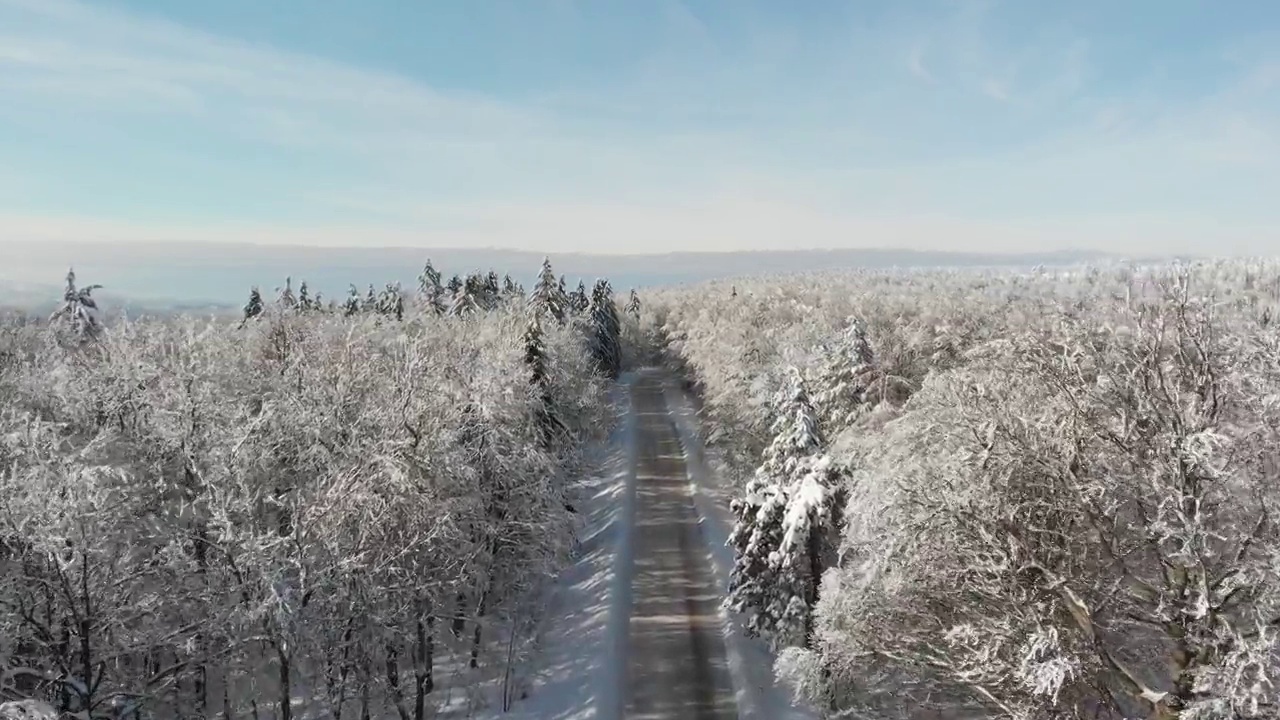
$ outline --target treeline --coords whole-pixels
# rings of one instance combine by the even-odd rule
[[[623,366],[637,323],[616,307],[607,281],[599,281],[584,307],[559,284],[541,281],[529,296],[462,291],[444,312],[429,272],[421,294],[359,307],[356,312],[316,312],[319,300],[288,282],[278,298],[250,300],[243,323],[182,319],[126,321],[104,330],[91,291],[70,273],[63,305],[49,323],[0,326],[0,701],[37,697],[65,714],[90,718],[429,718],[448,703],[508,702],[520,690],[519,659],[527,651],[545,589],[573,547],[572,481],[591,468],[584,452],[613,425],[606,389]]]
[[[706,441],[738,489],[732,538],[737,560],[727,603],[778,651],[777,674],[828,717],[1248,718],[1277,716],[1280,662],[1280,529],[1274,521],[1280,501],[1280,332],[1272,319],[1280,299],[1280,264],[1242,261],[1167,267],[1090,269],[1021,275],[993,272],[870,273],[746,281],[670,291],[654,298],[669,358],[701,403]]]

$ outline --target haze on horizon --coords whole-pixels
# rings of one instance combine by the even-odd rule
[[[817,1],[785,9],[773,2],[543,0],[457,3],[127,0],[0,0],[0,254],[7,243],[55,240],[267,243],[341,246],[497,247],[553,253],[616,253],[870,247],[1002,252],[1086,249],[1128,253],[1261,254],[1275,251],[1280,212],[1280,6],[1263,2],[1193,3],[1126,2],[1023,3],[1012,0]]]

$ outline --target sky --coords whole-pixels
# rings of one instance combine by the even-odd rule
[[[1280,4],[1266,0],[1076,0],[1067,3],[1018,0],[493,0],[410,2],[401,0],[0,0],[0,242],[58,240],[273,243],[342,246],[496,247],[558,253],[878,247],[988,251],[1099,249],[1130,253],[1273,254],[1280,246]]]

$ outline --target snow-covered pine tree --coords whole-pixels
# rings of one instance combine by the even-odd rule
[[[782,537],[776,552],[770,555],[769,561],[779,587],[787,594],[787,603],[777,623],[777,645],[812,647],[814,619],[823,573],[836,562],[840,531],[841,512],[845,495],[840,484],[840,472],[828,455],[820,453],[799,458],[792,472],[792,483],[785,493],[786,506],[782,524]]]
[[[263,313],[265,308],[263,299],[258,287],[254,286],[251,290],[249,298],[243,309],[243,316],[242,325],[250,320],[259,316]]]
[[[457,289],[447,313],[450,317],[468,317],[478,312],[482,309],[473,294],[473,283],[463,282]]]
[[[304,279],[300,284],[297,299],[297,309],[301,312],[308,312],[314,309],[314,303],[309,291],[307,283]]]
[[[489,294],[485,276],[477,272],[478,273],[469,273],[464,280],[464,288],[474,303],[477,309],[487,311],[493,308],[494,304]]]
[[[523,300],[525,293],[524,288],[518,283],[513,280],[509,274],[503,276],[503,281],[502,294],[504,302],[510,303],[519,300]]]
[[[773,439],[764,452],[761,463],[747,487],[745,497],[730,503],[737,522],[728,541],[735,551],[735,566],[731,575],[728,608],[746,615],[749,631],[766,637],[775,648],[806,643],[811,632],[812,611],[817,599],[817,589],[835,537],[830,531],[835,527],[836,474],[822,450],[824,442],[817,415],[798,368],[790,367],[785,385],[774,397]]]
[[[485,277],[484,282],[484,293],[489,307],[493,308],[497,307],[501,300],[501,286],[500,279],[496,271],[490,270]]]
[[[354,284],[350,284],[348,294],[343,304],[343,314],[347,317],[351,317],[361,312],[362,308],[360,295],[358,290]]]
[[[641,303],[638,295],[635,289],[631,288],[628,303],[626,307],[625,312],[637,320],[639,320],[641,315]]]
[[[445,302],[444,289],[441,284],[441,275],[428,258],[422,272],[418,277],[418,285],[417,302],[424,311],[440,315],[448,309]]]
[[[447,281],[445,288],[445,300],[451,302],[453,298],[455,298],[458,292],[464,285],[464,281],[459,275],[455,274]]]
[[[292,309],[297,307],[297,299],[292,288],[291,281],[291,277],[287,277],[286,282],[283,288],[278,288],[277,302],[280,307],[287,309]]]
[[[586,312],[590,307],[590,297],[585,286],[584,282],[580,280],[576,289],[568,295],[568,305],[572,312],[580,315]]]
[[[388,283],[379,297],[378,302],[378,312],[389,317],[393,317],[398,321],[402,320],[404,312],[403,294],[399,282],[395,283]]]
[[[823,349],[822,358],[814,380],[816,387],[815,400],[824,428],[834,433],[852,424],[867,404],[870,385],[874,378],[874,355],[866,335],[865,326],[856,318],[850,318],[844,331]]]
[[[66,278],[66,285],[64,291],[63,304],[50,316],[50,322],[66,322],[80,337],[93,337],[98,335],[101,330],[97,303],[92,297],[93,290],[103,287],[96,284],[77,288],[74,269],[69,269]]]
[[[607,280],[602,279],[596,281],[592,294],[590,310],[589,346],[599,372],[610,379],[617,379],[621,370],[621,343],[620,324],[616,306],[612,296],[612,290]]]
[[[554,318],[557,323],[563,324],[566,317],[566,297],[559,287],[550,262],[549,258],[544,257],[541,270],[537,281],[529,297],[528,308],[535,313],[544,314]]]
[[[562,426],[555,416],[553,398],[550,390],[545,341],[538,313],[529,313],[529,321],[523,336],[524,352],[524,361],[530,372],[530,385],[536,399],[535,411],[535,421],[543,448],[549,450],[553,447],[555,434]]]
[[[747,483],[743,496],[732,500],[729,506],[735,521],[727,543],[734,551],[735,563],[731,573],[725,605],[730,611],[742,614],[745,618],[745,629],[749,637],[763,637],[771,640],[787,605],[779,592],[774,569],[769,560],[771,553],[781,543],[785,504],[784,489],[767,473],[760,468]]]
[[[365,297],[362,303],[362,310],[367,313],[373,313],[378,311],[378,297],[373,284],[369,284]]]

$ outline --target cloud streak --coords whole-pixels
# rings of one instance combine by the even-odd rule
[[[169,22],[62,0],[0,0],[0,120],[44,146],[0,140],[0,188],[30,181],[20,205],[0,200],[0,235],[20,238],[203,240],[355,244],[491,245],[565,252],[790,247],[905,246],[980,250],[1123,246],[1147,253],[1160,243],[1193,243],[1192,230],[1224,239],[1205,246],[1264,252],[1280,221],[1269,200],[1280,188],[1279,63],[1248,52],[1203,92],[1141,97],[1106,84],[1122,62],[1062,19],[1029,29],[1002,27],[1008,5],[965,0],[920,17],[900,12],[843,26],[828,17],[784,26],[744,8],[737,36],[694,3],[675,0],[655,6],[655,31],[642,39],[645,51],[604,83],[546,84],[518,94],[442,89],[416,77],[248,43]],[[560,1],[557,18],[579,22],[581,9]],[[98,177],[90,193],[68,178]],[[76,139],[83,152],[59,151]]]

